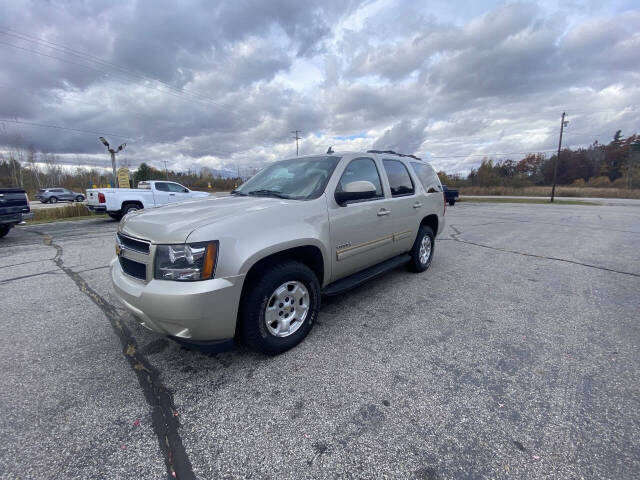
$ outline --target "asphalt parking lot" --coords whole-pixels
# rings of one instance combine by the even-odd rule
[[[102,219],[19,227],[0,241],[0,308],[3,332],[0,353],[0,431],[0,478],[143,478],[243,478],[264,479],[347,478],[443,479],[448,478],[637,478],[640,467],[640,207],[462,203],[447,209],[448,227],[438,241],[431,270],[417,276],[400,269],[342,296],[324,299],[318,323],[304,343],[279,357],[264,357],[238,345],[233,351],[215,355],[189,351],[137,325],[113,297],[107,265],[113,254],[115,222]]]

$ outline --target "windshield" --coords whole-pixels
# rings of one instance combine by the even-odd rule
[[[274,163],[266,167],[251,178],[241,186],[231,193],[241,195],[248,195],[257,196],[261,195],[302,200],[308,200],[316,198],[322,194],[329,179],[340,158],[333,156],[317,156],[286,160]]]

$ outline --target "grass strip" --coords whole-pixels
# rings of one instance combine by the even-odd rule
[[[462,196],[456,202],[475,203],[507,203],[530,204],[568,205],[580,205],[591,206],[600,205],[599,203],[577,200],[563,200],[555,199],[552,204],[549,199],[519,198],[503,198],[499,197],[491,198],[466,198]]]

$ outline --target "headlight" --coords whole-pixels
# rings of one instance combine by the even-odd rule
[[[217,258],[218,246],[218,241],[213,242],[172,245],[158,245],[156,249],[155,259],[154,276],[157,279],[183,281],[193,281],[210,279],[214,275]]]

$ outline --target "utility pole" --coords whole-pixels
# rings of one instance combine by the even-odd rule
[[[165,160],[164,159],[165,171],[166,180],[169,180],[168,175],[167,161]]]
[[[111,156],[114,188],[117,188],[117,184],[116,161],[116,153],[120,152],[126,147],[126,143],[121,144],[117,149],[111,148],[109,142],[103,137],[99,137],[99,139],[107,149]]]
[[[299,130],[295,130],[290,133],[294,133],[294,138],[296,142],[296,158],[298,155],[299,151],[298,146],[298,142],[301,138],[298,134],[303,132]]]
[[[558,150],[557,155],[554,167],[554,172],[553,183],[550,202],[553,203],[554,199],[556,186],[557,178],[558,167],[561,149],[563,132],[564,127],[568,124],[568,121],[565,122],[565,111],[562,114]]]

